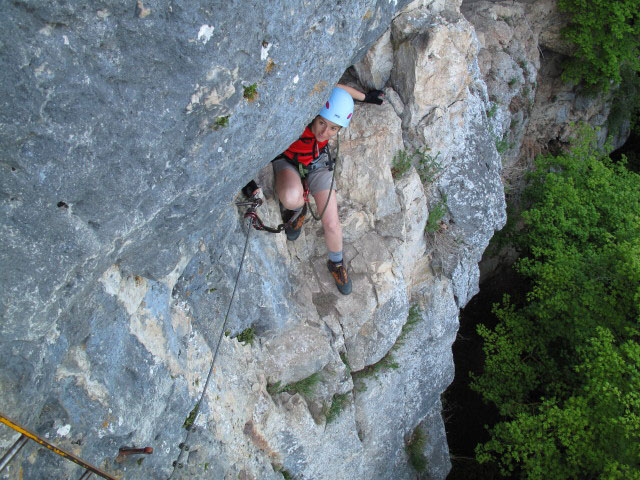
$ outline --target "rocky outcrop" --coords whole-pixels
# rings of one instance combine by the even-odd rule
[[[462,12],[473,25],[480,43],[478,63],[488,88],[490,107],[487,112],[494,140],[502,156],[505,167],[503,179],[511,189],[520,190],[522,174],[530,167],[535,156],[556,151],[567,144],[576,132],[577,126],[583,122],[598,128],[601,145],[611,136],[614,149],[622,144],[628,136],[628,125],[623,125],[622,130],[610,130],[608,119],[611,109],[611,95],[596,95],[561,81],[562,63],[573,50],[561,36],[561,30],[568,19],[556,9],[556,0],[510,2],[504,1],[466,0],[462,6]]]
[[[564,82],[561,77],[563,63],[572,52],[571,46],[562,38],[561,31],[567,20],[566,16],[557,10],[555,0],[510,2],[504,1],[465,0],[461,8],[463,15],[472,23],[479,41],[478,64],[487,85],[490,103],[487,112],[490,134],[502,157],[502,180],[514,203],[518,203],[520,194],[524,186],[524,174],[532,167],[535,157],[542,154],[557,153],[568,146],[582,122],[595,127],[601,147],[608,139],[613,149],[622,146],[629,134],[629,123],[624,121],[618,126],[608,120],[612,114],[613,90],[607,94],[597,94]],[[500,265],[511,265],[518,254],[511,248],[507,247],[484,259],[481,265],[484,279],[490,277]]]

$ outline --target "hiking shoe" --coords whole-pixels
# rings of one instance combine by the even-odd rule
[[[347,271],[342,261],[333,263],[331,260],[328,260],[327,264],[329,271],[334,278],[337,287],[340,292],[344,295],[349,295],[352,290],[352,285],[351,280],[348,276]]]
[[[285,231],[288,241],[295,241],[300,235],[304,223],[306,212],[307,212],[306,203],[296,219],[289,225],[285,226]],[[296,212],[291,210],[285,210],[283,214],[283,221],[287,224]]]

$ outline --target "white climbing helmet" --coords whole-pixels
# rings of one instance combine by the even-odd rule
[[[328,101],[319,113],[320,116],[342,127],[348,127],[354,110],[354,101],[350,94],[342,88],[336,87],[332,91]]]

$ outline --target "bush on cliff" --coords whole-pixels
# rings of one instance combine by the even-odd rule
[[[490,429],[491,440],[475,449],[479,462],[496,462],[503,472],[528,479],[562,479],[577,478],[640,479],[640,299],[640,176],[613,162],[597,148],[593,131],[585,130],[568,154],[538,160],[527,194],[531,207],[523,213],[524,228],[514,235],[523,255],[516,265],[517,270],[530,279],[532,287],[522,304],[506,298],[495,310],[499,321],[493,330],[481,325],[479,332],[484,340],[485,363],[483,373],[474,379],[473,388],[497,406],[503,420]]]
[[[621,71],[625,66],[636,72],[640,71],[640,0],[558,0],[558,8],[570,15],[569,26],[564,31],[565,38],[575,46],[574,58],[570,60],[563,74],[566,80],[578,83],[583,82],[590,86],[608,91],[610,83],[621,84]]]

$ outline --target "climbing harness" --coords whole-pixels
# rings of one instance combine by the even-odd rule
[[[228,307],[218,337],[214,350],[210,368],[201,394],[190,416],[190,425],[186,426],[187,434],[183,443],[180,443],[179,447],[180,451],[177,460],[173,462],[173,470],[167,480],[171,480],[178,469],[182,468],[184,464],[182,460],[185,453],[189,451],[190,445],[189,441],[191,434],[194,430],[197,418],[211,379],[215,364],[219,348],[225,329],[239,282],[239,281],[247,251],[251,232],[251,228],[247,224],[247,233],[242,255]],[[263,202],[259,199],[255,199],[260,202],[255,208]]]
[[[283,152],[281,156],[293,162],[294,165],[301,164],[305,166],[310,164],[319,157],[321,151],[325,148],[329,141],[318,142],[311,130],[311,124],[306,126],[306,127],[302,135]]]
[[[321,162],[318,158],[314,161],[306,165],[298,162],[294,164],[292,159],[286,157],[282,157],[295,166],[296,166],[301,177],[303,188],[303,198],[309,209],[313,218],[317,221],[321,220],[325,213],[332,194],[335,181],[336,166],[340,148],[340,143],[339,136],[336,136],[337,143],[336,156],[336,160],[333,159],[328,149],[326,150],[327,160]],[[319,215],[312,209],[309,197],[309,185],[306,177],[315,170],[327,166],[332,173],[332,178],[328,196],[324,207]],[[251,226],[257,230],[265,231],[271,233],[280,233],[292,224],[297,217],[293,217],[286,222],[280,224],[276,227],[266,226],[257,213],[257,208],[263,204],[263,201],[257,197],[253,196],[247,201],[236,202],[236,206],[247,206],[248,208],[244,216],[245,219],[249,219]],[[311,219],[307,219],[304,224],[308,223]]]
[[[108,474],[70,453],[50,443],[34,433],[21,426],[4,415],[0,412],[0,422],[8,426],[22,435],[19,438],[5,454],[0,460],[0,470],[1,472],[17,454],[28,441],[30,439],[45,447],[58,455],[83,467],[86,471],[81,475],[80,480],[88,479],[92,473],[109,480],[116,480],[116,477]],[[149,452],[135,452],[138,453],[151,453]]]
[[[322,211],[319,216],[314,212],[309,201],[309,191],[308,182],[305,177],[302,177],[304,192],[304,200],[308,205],[313,218],[317,221],[321,220],[328,206],[329,201],[333,192],[333,187],[335,182],[336,162],[331,157],[328,147],[326,152],[327,158],[325,165],[322,165],[318,158],[316,161],[317,167],[308,169],[308,173],[312,173],[315,169],[320,168],[326,165],[332,173],[332,179],[327,199]],[[337,137],[337,148],[336,159],[339,152],[339,137]]]

